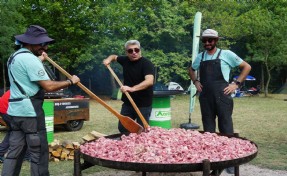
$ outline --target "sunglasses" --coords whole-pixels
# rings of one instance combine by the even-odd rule
[[[133,52],[139,53],[140,51],[140,49],[139,48],[135,48],[133,49],[129,49],[126,51],[130,54],[133,54]]]
[[[212,41],[216,40],[213,38],[204,38],[200,41],[202,41],[202,43],[206,43],[208,40],[208,43],[212,43]]]
[[[50,43],[46,42],[44,43],[38,44],[43,47],[48,45]]]

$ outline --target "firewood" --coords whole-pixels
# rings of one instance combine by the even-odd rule
[[[69,156],[74,156],[74,150],[72,150],[71,152],[70,150]]]
[[[54,149],[49,146],[49,152],[50,154],[53,150]]]
[[[72,149],[63,148],[62,150],[62,154],[63,152],[66,153],[68,155],[74,150]]]
[[[89,134],[88,134],[83,137],[82,138],[83,140],[88,142],[96,139],[93,135]]]
[[[55,162],[58,162],[61,161],[57,158],[53,158],[54,163]]]
[[[80,147],[80,143],[78,142],[74,142],[72,143],[74,147],[74,149],[78,149]]]
[[[71,141],[63,141],[62,146],[68,149],[74,149],[73,145]]]
[[[52,151],[52,155],[56,158],[60,157],[60,153],[57,151]]]
[[[55,150],[60,154],[62,152],[63,148],[64,147],[60,146]]]
[[[68,157],[67,153],[63,152],[62,151],[60,158],[62,160],[67,160],[68,158]]]
[[[97,139],[101,137],[107,136],[105,134],[95,131],[90,132],[91,136],[92,135]]]

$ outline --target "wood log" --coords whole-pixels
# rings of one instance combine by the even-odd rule
[[[96,139],[93,135],[89,134],[86,135],[82,137],[83,140],[88,142]]]
[[[55,162],[58,162],[61,161],[57,158],[53,158],[54,163]]]
[[[68,160],[74,160],[74,156],[69,155],[68,158]]]
[[[74,156],[74,150],[72,150],[71,152],[70,150],[69,156]]]
[[[97,139],[101,137],[108,136],[106,134],[100,133],[96,131],[93,131],[89,133],[92,135]]]
[[[57,158],[61,156],[59,152],[57,151],[52,151],[51,155],[52,154],[55,158]]]
[[[60,158],[60,160],[67,160],[68,158],[68,154],[64,152],[62,152]]]
[[[74,147],[74,149],[78,149],[79,148],[81,144],[78,142],[74,142],[72,143]]]

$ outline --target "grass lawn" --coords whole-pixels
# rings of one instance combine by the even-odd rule
[[[235,132],[238,132],[241,137],[244,137],[254,142],[258,145],[259,151],[257,157],[249,163],[258,166],[273,169],[287,170],[287,129],[287,101],[283,100],[287,98],[287,95],[280,94],[282,95],[271,95],[267,98],[260,96],[237,98],[234,99],[234,110],[233,117]],[[81,142],[83,136],[94,130],[106,134],[114,134],[118,133],[117,126],[118,121],[116,117],[95,101],[91,99],[90,104],[90,121],[86,122],[81,130],[76,132],[67,132],[60,128],[55,128],[54,139],[76,141]],[[189,112],[189,95],[178,95],[171,98],[172,128],[178,128],[180,124],[188,122]],[[73,161],[61,161],[59,162],[50,162],[49,168],[51,175],[58,176],[58,175],[69,176],[73,174]],[[197,98],[194,112],[191,113],[192,122],[200,125],[200,130],[202,130],[201,117],[198,100]],[[111,100],[107,97],[104,101],[118,111],[120,111],[121,105],[121,101],[117,100]],[[108,168],[95,166],[83,171],[83,175],[91,174],[100,170],[108,170]],[[24,162],[22,169],[21,175],[26,176],[30,175],[28,162]],[[0,138],[3,138],[5,131],[1,130]],[[2,164],[0,164],[0,170],[2,170]]]

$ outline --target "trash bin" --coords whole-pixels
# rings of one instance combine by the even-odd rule
[[[120,89],[118,88],[113,90],[111,99],[116,100],[120,100],[122,96],[122,93]]]
[[[153,95],[152,110],[149,122],[150,127],[151,126],[158,126],[163,128],[170,129],[171,127],[171,108],[170,104],[171,100],[171,95],[181,94],[185,92],[184,91],[178,90],[160,90],[158,91],[153,91]]]
[[[45,116],[45,120],[47,135],[47,140],[49,144],[54,141],[54,102],[51,100],[45,100],[43,104],[43,107]]]
[[[170,96],[165,96],[163,97],[153,97],[152,108],[152,110],[149,122],[150,126],[158,126],[163,128],[170,129],[171,127],[171,115],[170,100]]]

